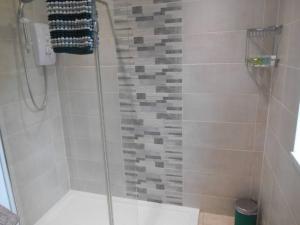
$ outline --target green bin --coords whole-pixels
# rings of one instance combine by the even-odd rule
[[[256,225],[258,209],[257,202],[253,200],[249,199],[240,199],[236,201],[235,210],[235,225]]]

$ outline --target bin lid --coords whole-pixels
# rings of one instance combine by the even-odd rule
[[[236,203],[235,208],[237,212],[241,213],[243,215],[257,215],[258,209],[258,207],[257,202],[251,199],[240,199],[236,201]]]

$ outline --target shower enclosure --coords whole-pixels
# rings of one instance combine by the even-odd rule
[[[109,2],[97,1],[100,30],[100,45],[93,55],[80,56],[63,54],[57,55],[56,65],[38,66],[33,55],[33,42],[30,25],[36,23],[48,23],[45,17],[46,7],[45,1],[20,1],[12,4],[8,0],[5,6],[17,9],[17,22],[11,25],[18,36],[10,38],[15,42],[15,53],[21,52],[21,58],[16,63],[19,95],[13,109],[10,103],[3,111],[6,116],[11,112],[17,117],[6,123],[5,135],[7,140],[6,153],[9,159],[18,213],[23,225],[40,224],[133,224],[165,223],[198,224],[198,210],[182,206],[182,125],[181,52],[181,29],[180,2],[171,4],[160,2],[156,8],[151,5],[145,6],[146,12],[142,13],[140,5],[133,6],[131,13],[123,2]],[[162,20],[169,20],[170,28],[149,23],[147,17],[152,16]],[[138,32],[152,32],[156,36],[149,36],[149,41],[137,36]],[[18,146],[14,145],[14,134],[19,135],[17,142],[24,140]]]
[[[37,66],[32,50],[33,42],[29,27],[35,23],[48,24],[46,0],[1,0],[0,7],[0,126],[3,136],[3,145],[11,180],[11,185],[21,225],[90,225],[94,224],[125,225],[196,225],[204,223],[199,212],[232,216],[234,200],[241,197],[258,199],[260,172],[265,134],[267,109],[267,99],[244,65],[246,28],[273,25],[274,17],[266,13],[277,7],[276,3],[266,4],[262,1],[232,0],[226,5],[220,0],[97,0],[99,31],[99,46],[93,55],[56,54],[56,65]]]

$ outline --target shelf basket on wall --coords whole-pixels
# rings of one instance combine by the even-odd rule
[[[259,68],[270,68],[275,67],[279,64],[278,51],[280,39],[280,36],[282,32],[283,26],[279,25],[280,26],[272,26],[264,28],[252,28],[247,30],[246,45],[245,63],[248,69]],[[251,48],[250,46],[251,44],[259,51],[254,53],[250,53]]]

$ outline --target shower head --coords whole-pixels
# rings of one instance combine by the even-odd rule
[[[18,6],[19,4],[18,9],[18,15],[19,19],[22,17],[24,17],[24,8],[26,3],[29,3],[33,1],[34,0],[19,0],[19,2]]]

